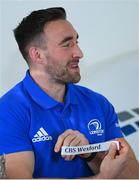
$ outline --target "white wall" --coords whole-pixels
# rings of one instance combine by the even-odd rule
[[[107,59],[99,64],[91,65],[88,67],[88,71],[85,71],[85,69],[82,69],[82,75],[83,73],[81,84],[83,84],[88,87],[102,94],[103,94],[112,102],[118,112],[119,111],[137,107],[139,106],[139,65],[138,67],[139,61],[139,51],[135,51],[131,53],[126,53]]]

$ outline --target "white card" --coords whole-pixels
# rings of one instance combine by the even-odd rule
[[[109,149],[110,145],[113,142],[114,144],[115,142],[117,146],[117,150],[121,149],[120,148],[119,143],[118,141],[107,141],[107,142],[98,143],[96,144],[92,144],[81,146],[62,146],[61,155],[76,155],[88,153],[99,152],[103,151],[107,151]]]

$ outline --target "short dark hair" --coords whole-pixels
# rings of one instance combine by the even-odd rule
[[[48,23],[52,21],[55,21],[60,19],[65,20],[66,18],[66,13],[64,8],[60,7],[53,7],[51,8],[38,10],[34,11],[22,20],[20,24],[12,31],[14,31],[14,35],[18,45],[20,51],[22,55],[27,62],[28,64],[28,47],[32,42],[37,46],[42,46],[44,41],[42,37],[43,36],[43,32],[44,26]]]

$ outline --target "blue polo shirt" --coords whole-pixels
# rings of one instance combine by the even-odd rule
[[[35,166],[33,176],[35,178],[69,178],[86,177],[93,174],[86,163],[78,155],[71,161],[66,161],[61,157],[60,153],[54,153],[54,147],[59,135],[68,129],[78,130],[86,136],[90,143],[95,143],[102,142],[120,137],[122,137],[122,134],[118,124],[117,116],[112,105],[108,101],[105,97],[84,87],[72,84],[67,84],[66,99],[65,103],[58,102],[51,97],[38,86],[31,77],[28,70],[25,77],[25,78],[8,92],[0,98],[0,154],[5,154],[26,151],[33,151],[35,156]]]

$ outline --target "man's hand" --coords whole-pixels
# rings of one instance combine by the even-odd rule
[[[129,149],[127,145],[123,142],[121,145],[121,148],[118,154],[117,153],[117,148],[115,143],[112,143],[111,145],[108,153],[103,160],[100,167],[100,171],[99,176],[102,178],[117,178],[119,174],[120,173],[121,173],[124,167],[127,162],[128,158],[128,153]]]
[[[67,130],[59,136],[54,149],[55,152],[59,152],[62,146],[76,146],[89,145],[89,143],[85,136],[81,133],[78,131],[69,129]],[[68,156],[64,156],[62,157],[66,160],[71,160],[76,156],[74,155],[66,155]],[[83,155],[86,156],[90,156],[87,154]]]
[[[123,171],[121,172],[117,178],[120,179],[128,179],[126,178],[131,179],[139,179],[139,164],[131,147],[128,143],[124,138],[120,138],[116,139],[122,144],[125,143],[129,150],[128,153],[128,160],[124,167]]]

